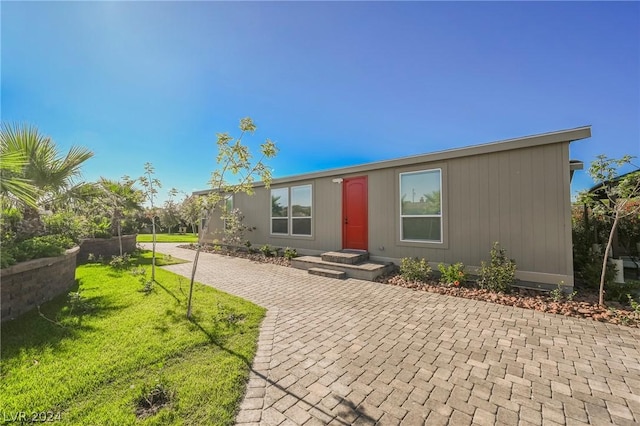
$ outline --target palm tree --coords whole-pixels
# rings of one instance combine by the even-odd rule
[[[7,203],[11,204],[16,201],[19,204],[35,207],[38,192],[36,187],[27,179],[22,176],[22,171],[28,162],[23,152],[10,150],[3,137],[0,141],[0,197],[2,197],[2,203],[3,207]]]
[[[110,211],[112,231],[113,234],[117,234],[119,241],[120,257],[123,253],[122,242],[122,221],[126,214],[135,211],[141,211],[143,196],[142,192],[134,187],[135,181],[131,180],[126,177],[121,181],[115,181],[101,177],[98,182],[98,186],[107,202],[106,208]]]
[[[74,181],[80,174],[81,165],[94,155],[87,148],[72,146],[66,155],[62,156],[53,140],[41,134],[35,127],[27,125],[16,125],[3,124],[0,130],[0,144],[2,155],[2,194],[23,207],[25,221],[40,222],[37,207],[43,207],[49,204],[67,197],[80,187]],[[42,226],[36,225],[36,230]]]

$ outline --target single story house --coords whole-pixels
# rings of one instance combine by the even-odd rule
[[[243,213],[245,224],[256,228],[246,236],[255,248],[264,245],[296,248],[299,254],[314,255],[348,249],[367,251],[372,261],[399,263],[403,257],[426,258],[431,264],[463,262],[471,272],[488,259],[492,244],[497,241],[517,263],[517,278],[524,283],[535,283],[554,287],[560,283],[569,288],[573,286],[572,238],[570,181],[574,170],[582,168],[582,163],[569,160],[569,143],[592,136],[590,126],[581,127],[432,153],[275,179],[269,188],[257,182],[254,195],[236,194],[228,202]],[[218,211],[210,216],[205,228],[204,242],[219,238],[224,226]]]

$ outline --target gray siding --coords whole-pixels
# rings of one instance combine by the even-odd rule
[[[369,194],[369,250],[373,258],[397,260],[403,257],[423,257],[434,263],[450,263],[461,262],[471,267],[478,267],[482,260],[489,260],[489,251],[494,241],[498,241],[518,263],[519,277],[524,280],[555,284],[562,280],[568,285],[573,285],[571,237],[568,141],[414,164],[390,167],[332,176],[324,176],[277,185],[273,188],[311,184],[313,189],[313,237],[287,237],[270,235],[270,197],[268,188],[257,187],[253,196],[238,194],[234,197],[234,206],[242,210],[246,223],[257,228],[246,236],[255,247],[264,244],[281,247],[294,247],[303,252],[314,253],[342,248],[341,209],[342,185],[331,181],[334,177],[368,176]],[[443,183],[443,244],[400,242],[399,195],[399,173],[441,167]],[[214,234],[208,233],[207,239],[211,239]],[[216,225],[213,219],[210,230]]]

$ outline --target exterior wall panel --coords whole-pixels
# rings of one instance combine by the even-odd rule
[[[333,176],[318,174],[314,177],[276,184],[273,188],[311,184],[313,188],[313,237],[270,236],[270,191],[262,187],[256,187],[254,196],[236,194],[233,205],[243,211],[246,224],[258,228],[246,236],[255,246],[266,244],[280,247],[293,246],[302,252],[318,252],[341,249],[342,245],[342,184],[332,182],[332,178],[367,176],[369,188],[369,251],[373,258],[398,260],[404,257],[423,257],[434,263],[442,262],[449,263],[462,262],[472,268],[479,266],[482,260],[488,261],[492,243],[498,241],[516,261],[521,279],[556,284],[562,279],[568,285],[573,285],[572,266],[568,141],[547,144],[519,145],[514,149],[448,158],[433,156],[438,161],[426,161],[410,164],[396,161],[378,169],[354,168],[354,173],[337,173]],[[399,173],[442,168],[443,243],[400,242]],[[211,227],[222,225],[213,218]]]

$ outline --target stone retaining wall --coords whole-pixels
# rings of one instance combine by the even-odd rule
[[[59,295],[69,291],[75,283],[76,258],[80,250],[79,247],[74,247],[61,256],[37,259],[19,263],[10,267],[0,270],[0,321],[12,319]]]
[[[78,264],[87,263],[89,254],[93,254],[97,258],[101,255],[106,261],[110,260],[112,256],[120,254],[118,237],[114,237],[110,238],[93,238],[81,240],[80,247],[80,252],[78,255]],[[131,235],[126,235],[122,236],[123,253],[129,253],[136,250],[136,234]]]

